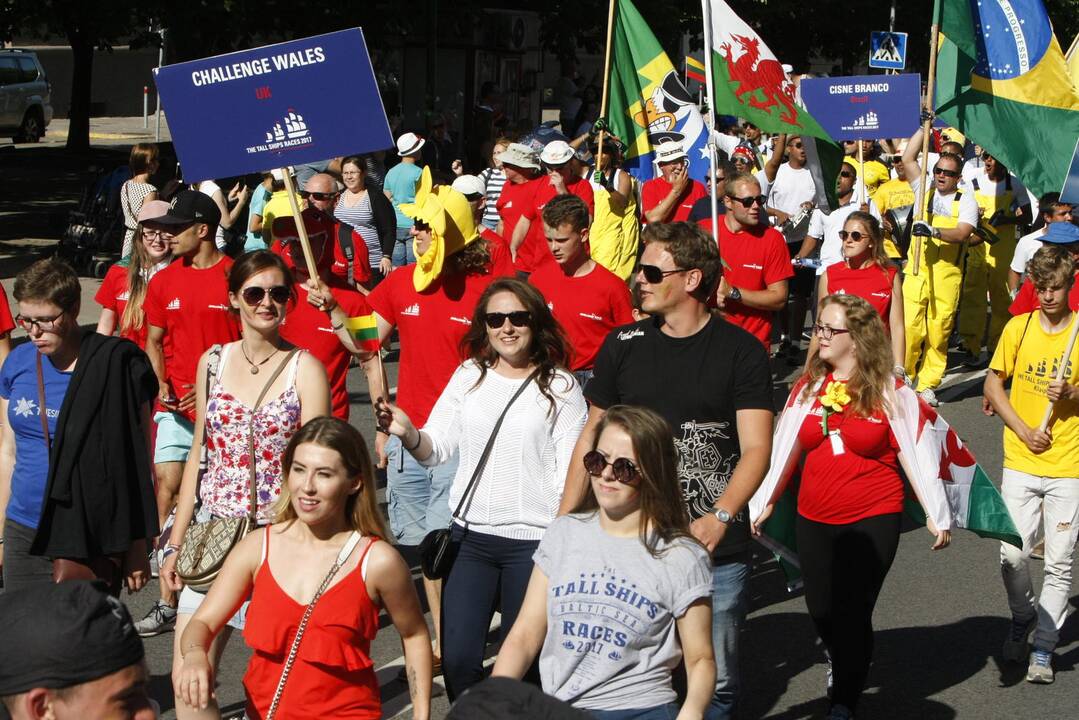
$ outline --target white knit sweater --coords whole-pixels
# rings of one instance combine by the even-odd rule
[[[571,373],[559,370],[549,389],[555,400],[554,409],[533,381],[514,403],[503,422],[473,496],[457,522],[479,532],[513,539],[538,540],[556,515],[571,454],[587,417],[587,407],[580,387]],[[423,430],[432,443],[433,452],[422,464],[432,466],[446,462],[459,448],[460,460],[449,498],[450,511],[455,509],[473,473],[498,418],[523,380],[505,378],[489,368],[481,385],[474,386],[481,373],[473,361],[467,360],[457,368],[435,405]]]

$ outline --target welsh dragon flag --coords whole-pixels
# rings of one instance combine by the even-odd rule
[[[835,183],[843,157],[843,151],[812,116],[797,102],[796,86],[777,58],[757,32],[740,18],[724,0],[703,0],[705,23],[710,21],[712,44],[712,63],[715,86],[712,101],[716,113],[744,118],[765,132],[801,135],[809,150],[810,164],[818,190],[818,196],[824,195],[831,206],[836,206]],[[819,164],[813,160],[814,154],[819,158]],[[818,204],[824,204],[824,198],[819,198]]]
[[[909,482],[919,500],[909,499],[906,504],[907,514],[924,525],[928,513],[938,527],[964,528],[981,537],[995,539],[1022,548],[1022,541],[997,489],[955,432],[938,412],[925,403],[907,386],[899,384],[895,393],[895,407],[889,421],[902,453],[911,463]],[[785,489],[799,458],[795,439],[813,403],[801,401],[803,384],[798,383],[792,391],[778,425],[774,439],[769,473],[749,503],[750,519],[755,520],[769,503],[775,501],[775,509],[763,528],[762,544],[774,553],[784,567],[790,588],[800,583],[795,538],[796,499],[793,492]]]

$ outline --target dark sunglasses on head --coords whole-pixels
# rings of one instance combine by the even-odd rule
[[[499,329],[503,327],[507,318],[514,327],[525,327],[529,325],[531,319],[531,315],[529,311],[522,310],[507,313],[497,312],[491,312],[485,313],[484,318],[486,325],[491,329]]]
[[[653,265],[640,264],[638,268],[637,272],[643,275],[645,281],[651,284],[659,284],[668,275],[687,271],[684,269],[665,270]]]
[[[852,172],[848,171],[841,171],[839,174],[840,177],[845,178],[851,178],[856,177],[856,174]]]
[[[838,234],[841,240],[845,240],[849,237],[856,242],[860,242],[863,239],[869,239],[868,235],[863,234],[858,231],[850,231],[842,230],[838,232]]]
[[[763,195],[754,196],[740,197],[728,194],[727,197],[736,202],[741,203],[743,207],[748,209],[755,203],[763,207],[767,202],[767,196]]]
[[[633,462],[625,458],[618,458],[610,463],[603,454],[596,450],[591,450],[583,456],[583,463],[586,470],[591,476],[600,477],[607,466],[611,466],[614,479],[618,482],[624,484],[633,484],[639,480],[639,471]]]
[[[300,193],[302,198],[307,199],[312,199],[320,201],[334,200],[339,194],[335,192],[327,193],[303,191]]]
[[[260,286],[250,286],[241,290],[241,297],[246,304],[253,307],[258,306],[262,302],[268,293],[271,301],[279,305],[284,305],[291,299],[291,293],[288,287],[283,285],[278,285],[267,289]]]
[[[951,178],[955,178],[960,176],[960,172],[952,170],[943,169],[938,166],[934,166],[933,171],[934,175],[942,175]]]

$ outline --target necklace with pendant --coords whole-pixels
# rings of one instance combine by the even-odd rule
[[[254,375],[258,374],[260,367],[267,362],[279,352],[280,348],[275,348],[273,352],[263,360],[257,363],[251,360],[246,351],[242,341],[241,343],[241,351],[245,359],[249,364],[250,373]]]

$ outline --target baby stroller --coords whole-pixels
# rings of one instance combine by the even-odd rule
[[[78,209],[71,212],[68,224],[59,244],[59,253],[78,271],[101,279],[121,249],[125,230],[123,215],[120,206],[120,188],[131,176],[129,168],[124,165],[115,169],[100,172],[85,190]]]

